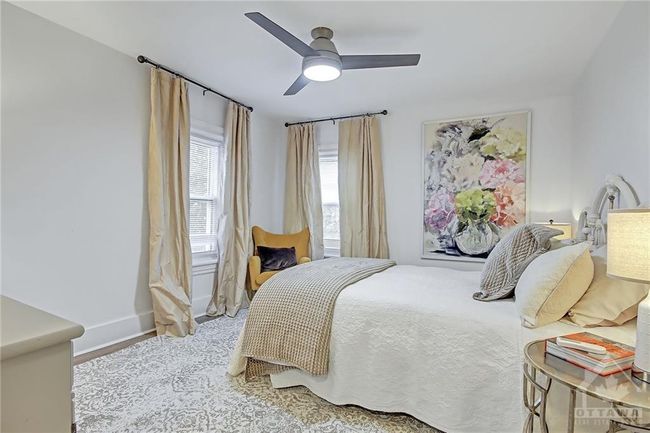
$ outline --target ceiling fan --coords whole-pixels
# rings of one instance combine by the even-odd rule
[[[244,15],[303,57],[302,64],[302,73],[283,95],[295,95],[311,81],[330,81],[339,77],[342,70],[377,68],[407,66],[416,66],[420,59],[420,54],[372,55],[339,55],[332,41],[333,31],[326,27],[316,27],[311,32],[311,36],[315,39],[308,45],[277,24],[258,12],[249,12]]]

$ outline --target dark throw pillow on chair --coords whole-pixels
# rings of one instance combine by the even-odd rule
[[[297,261],[295,249],[294,247],[286,248],[275,248],[262,246],[258,246],[257,248],[260,259],[262,272],[279,271],[297,265]]]

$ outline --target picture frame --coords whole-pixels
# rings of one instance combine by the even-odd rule
[[[428,259],[482,263],[501,237],[514,226],[530,221],[530,186],[532,113],[529,109],[422,122],[421,132],[421,190],[420,194],[421,212],[421,259]],[[483,205],[485,213],[481,214],[480,210]]]

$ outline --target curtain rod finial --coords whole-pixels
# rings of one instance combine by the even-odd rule
[[[387,110],[383,110],[381,113],[381,114],[386,115],[388,114],[388,111]]]
[[[137,61],[140,63],[144,63],[146,59],[144,56],[140,55],[138,56],[137,57]]]

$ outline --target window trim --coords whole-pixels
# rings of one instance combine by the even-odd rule
[[[324,257],[327,258],[336,257],[340,257],[340,239],[339,242],[339,246],[338,248],[324,247]]]
[[[193,141],[199,144],[212,147],[224,147],[225,143],[224,128],[216,126],[200,120],[191,119],[190,124],[190,146]],[[219,251],[211,251],[209,252],[200,252],[192,253],[192,267],[194,270],[194,274],[201,269],[208,267],[212,268],[216,264],[218,263]],[[219,198],[199,197],[200,196],[193,197],[188,193],[189,200],[198,200],[214,202]],[[190,235],[190,244],[192,237]]]
[[[192,119],[190,127],[190,137],[195,137],[204,140],[208,142],[218,142],[222,147],[225,141],[224,134],[224,130],[222,127],[216,126],[200,120],[196,120]],[[209,145],[211,143],[205,143]]]
[[[327,162],[335,162],[335,160],[338,164],[338,151],[334,149],[319,149],[318,153],[319,157],[319,163],[320,161]]]

